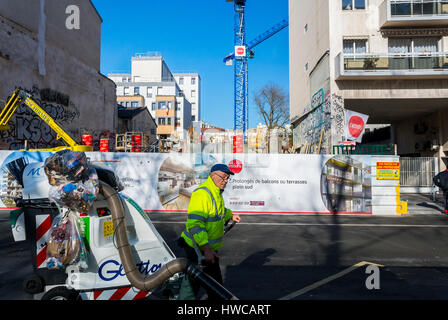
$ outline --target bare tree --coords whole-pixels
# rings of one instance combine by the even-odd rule
[[[277,127],[282,127],[288,123],[289,123],[289,103],[288,94],[281,88],[277,85],[271,83],[264,86],[257,92],[255,96],[254,101],[257,106],[257,110],[260,115],[263,119],[266,126],[270,129]]]
[[[271,83],[263,86],[255,95],[254,101],[257,106],[259,115],[263,118],[264,122],[267,127],[267,149],[269,153],[270,151],[271,129],[283,127],[290,121],[289,116],[289,103],[288,94],[281,88],[277,85]]]

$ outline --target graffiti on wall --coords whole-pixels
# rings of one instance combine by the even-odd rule
[[[320,153],[329,153],[331,134],[330,136],[331,120],[331,107],[332,103],[331,94],[329,90],[325,92],[321,87],[312,97],[312,102],[311,100],[312,109],[306,117],[299,123],[297,132],[299,144],[306,145],[307,153],[314,152],[319,152],[317,149],[320,143],[321,148]]]
[[[49,148],[62,145],[56,138],[56,133],[34,113],[31,109],[24,105],[20,105],[9,122],[9,129],[0,131],[0,149],[18,150],[24,148],[26,140],[29,148]],[[71,101],[69,96],[49,88],[40,89],[34,85],[32,90],[21,88],[32,96],[36,103],[41,107],[62,127],[67,127],[80,117],[80,112]]]
[[[333,125],[334,131],[333,133],[338,136],[340,136],[344,135],[345,116],[344,109],[344,100],[341,96],[334,93],[333,92],[332,99],[332,106],[331,111],[333,119]]]
[[[345,116],[344,101],[343,97],[338,94],[325,91],[321,88],[312,96],[311,109],[298,125],[295,131],[295,140],[299,145],[306,146],[306,153],[331,153],[331,145],[336,141],[342,141],[344,137],[344,122]],[[317,150],[319,145],[321,146],[321,150]]]

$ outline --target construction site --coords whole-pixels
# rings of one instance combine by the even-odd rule
[[[447,229],[448,194],[434,176],[447,168],[448,154],[448,47],[448,4],[446,0],[324,0],[308,1],[226,0],[197,2],[136,0],[114,4],[105,0],[1,0],[0,5],[0,244],[0,255],[5,257],[0,279],[0,299],[51,300],[204,300],[216,297],[221,300],[256,299],[298,300],[327,299],[447,299],[448,275],[442,271],[448,256],[441,240]],[[186,303],[176,315],[191,314]],[[255,305],[242,313],[267,309]],[[198,13],[205,2],[210,8]]]

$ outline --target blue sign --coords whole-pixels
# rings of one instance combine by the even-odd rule
[[[125,272],[124,272],[122,264],[115,260],[107,260],[99,266],[98,274],[100,278],[104,281],[111,281],[115,279],[119,276],[125,276]],[[147,275],[151,273],[155,273],[159,269],[161,268],[162,264],[150,264],[150,259],[145,262],[141,262],[136,264],[142,274]]]

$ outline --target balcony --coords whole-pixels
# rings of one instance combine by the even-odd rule
[[[431,1],[413,0],[386,0],[379,6],[379,24],[381,28],[400,27],[398,28],[431,27],[443,27],[448,26],[448,0],[435,0]]]
[[[351,79],[388,79],[392,78],[403,79],[448,79],[448,52],[430,52],[428,53],[406,53],[394,54],[390,53],[384,54],[347,54],[339,53],[336,57],[335,65],[336,73],[336,80]]]
[[[156,132],[157,135],[169,135],[173,133],[174,133],[175,129],[174,125],[158,125]]]

